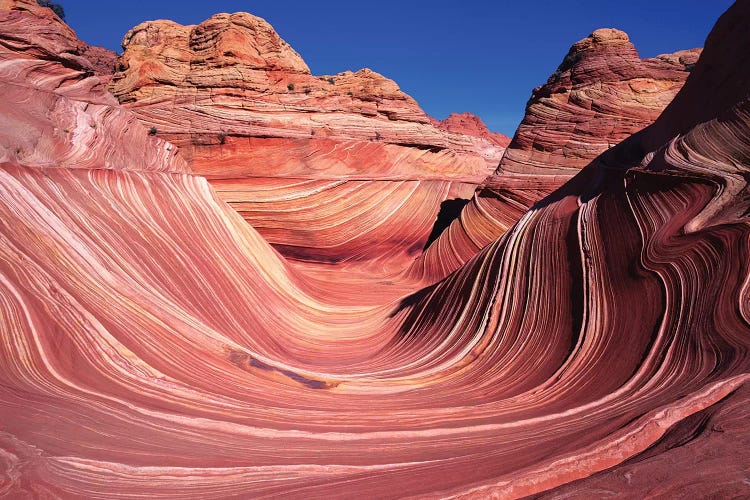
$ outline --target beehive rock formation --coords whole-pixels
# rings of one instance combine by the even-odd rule
[[[286,257],[315,262],[371,262],[370,269],[401,269],[423,249],[443,200],[469,197],[474,188],[497,167],[505,147],[502,134],[492,134],[473,116],[470,131],[435,124],[396,83],[369,69],[329,76],[313,76],[304,61],[264,20],[246,13],[216,15],[197,26],[184,26],[168,21],[146,22],[132,29],[123,40],[125,50],[112,85],[113,94],[145,124],[179,147],[195,173],[205,175],[219,194]],[[390,249],[384,253],[378,242],[389,242]]]
[[[411,274],[440,278],[463,264],[481,248],[498,238],[510,227],[535,203],[560,186],[604,151],[652,123],[679,91],[699,56],[700,49],[687,50],[642,60],[624,32],[613,29],[600,29],[573,45],[559,67],[545,84],[535,89],[527,105],[525,116],[494,175],[488,177],[478,189],[460,216],[423,257],[414,264]]]

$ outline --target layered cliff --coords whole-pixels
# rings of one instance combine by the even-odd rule
[[[378,260],[373,269],[382,266],[400,268],[422,251],[443,200],[465,197],[496,167],[504,150],[502,135],[489,133],[478,120],[470,131],[450,126],[438,127],[396,83],[369,69],[329,76],[313,76],[300,56],[263,20],[247,13],[216,15],[196,26],[182,26],[169,21],[146,22],[132,29],[123,40],[124,51],[111,88],[120,101],[159,136],[177,145],[195,172],[206,176],[222,197],[281,252],[297,259],[328,262]],[[370,252],[376,243],[386,241],[391,245],[388,255]]]
[[[699,56],[700,49],[687,50],[642,60],[625,32],[613,29],[600,29],[573,45],[561,64],[545,84],[535,89],[527,105],[525,115],[495,173],[484,181],[459,217],[412,267],[411,274],[440,278],[463,264],[481,248],[498,238],[536,202],[560,186],[597,156],[625,138],[651,124],[679,91]]]
[[[559,173],[574,174],[599,154],[653,122],[681,88],[699,56],[700,49],[686,50],[642,60],[625,32],[614,29],[599,29],[573,45],[561,64],[545,84],[534,90],[527,105],[526,113],[515,135],[511,148],[499,168],[497,174],[508,173],[544,174]]]

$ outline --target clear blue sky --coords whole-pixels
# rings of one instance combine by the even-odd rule
[[[240,0],[197,1],[137,0],[106,2],[99,0],[56,0],[65,8],[67,21],[84,41],[120,51],[120,41],[129,28],[145,20],[171,19],[183,24],[196,24],[217,12],[246,11],[264,18],[302,55],[314,74],[331,74],[368,67],[393,79],[430,114],[441,119],[454,111],[468,111],[479,115],[491,129],[512,135],[521,118],[532,89],[544,82],[560,63],[572,44],[600,27],[615,27],[627,32],[643,57],[701,46],[715,21],[731,4],[732,0],[529,0],[525,1],[389,0],[356,1]]]

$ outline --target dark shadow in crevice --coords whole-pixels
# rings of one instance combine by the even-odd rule
[[[464,207],[469,203],[470,199],[456,198],[443,201],[441,204],[440,209],[432,230],[423,248],[423,252],[442,234],[444,230],[448,228],[453,221],[459,217]]]

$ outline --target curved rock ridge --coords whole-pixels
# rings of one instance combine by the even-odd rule
[[[72,30],[49,9],[40,7],[34,2],[14,1],[0,4],[0,86],[3,96],[0,106],[2,125],[0,129],[0,161],[32,166],[150,170],[185,172],[189,168],[176,154],[176,148],[162,140],[149,136],[148,131],[134,116],[121,108],[106,88],[107,77],[95,76],[95,69],[85,56],[87,46],[78,40]]]
[[[538,497],[544,499],[585,499],[605,496],[637,498],[656,497],[669,498],[688,497],[697,493],[722,498],[742,497],[747,495],[746,465],[750,460],[750,436],[747,432],[747,423],[750,419],[750,388],[746,385],[707,411],[699,412],[671,427],[661,440],[649,449],[616,467],[550,491]],[[681,481],[674,481],[676,471]],[[726,460],[727,456],[734,456],[733,460]]]
[[[390,275],[398,274],[422,251],[435,223],[435,211],[445,200],[464,199],[472,195],[474,185],[446,180],[408,180],[376,181],[370,180],[253,178],[249,179],[212,179],[211,183],[224,201],[228,203],[284,255],[291,259],[330,264],[347,264],[369,274]]]
[[[612,28],[598,30],[573,45],[558,68],[545,84],[535,89],[527,105],[525,115],[494,174],[482,183],[460,216],[412,267],[409,274],[439,278],[461,266],[481,248],[498,238],[536,202],[557,188],[604,151],[652,123],[679,91],[701,53],[701,49],[692,49],[641,60],[626,33]]]
[[[313,76],[301,58],[264,20],[246,13],[216,15],[196,26],[182,26],[170,21],[149,21],[133,28],[123,39],[124,53],[110,87],[119,100],[160,136],[178,146],[194,172],[205,175],[223,197],[287,257],[314,262],[371,261],[371,269],[402,269],[421,252],[431,232],[442,203],[447,199],[468,198],[477,184],[496,168],[505,148],[501,135],[491,133],[476,119],[463,116],[467,126],[436,126],[412,98],[401,91],[396,83],[369,69],[321,77]],[[394,249],[386,255],[373,249],[375,241],[391,241]],[[285,213],[296,219],[295,225],[284,228]],[[349,204],[346,216],[341,209]]]
[[[440,282],[422,289],[352,274],[344,264],[327,275],[319,267],[291,266],[198,175],[161,169],[68,168],[45,163],[0,161],[0,495],[12,498],[235,498],[239,497],[516,498],[548,492],[553,497],[600,494],[600,487],[621,495],[682,494],[705,497],[718,493],[747,496],[745,452],[726,444],[744,444],[750,434],[747,404],[750,371],[750,237],[748,188],[750,120],[750,2],[739,2],[720,19],[682,92],[655,123],[599,156],[561,188],[524,213],[509,230]],[[18,103],[16,132],[23,136],[23,120],[36,121],[39,107],[30,101]],[[45,73],[26,73],[29,87],[67,70],[61,63],[44,62]],[[34,38],[34,16],[24,14],[27,37]],[[721,94],[696,106],[694,96]]]

